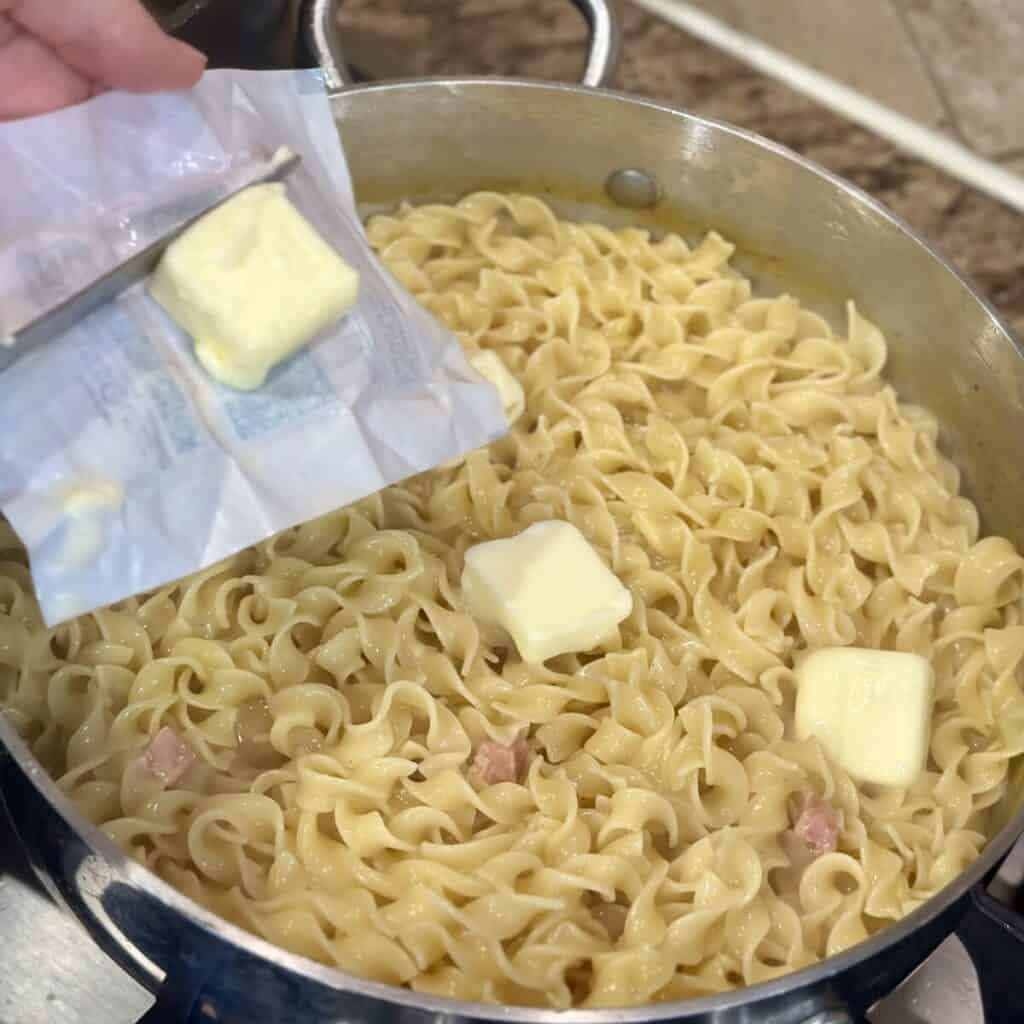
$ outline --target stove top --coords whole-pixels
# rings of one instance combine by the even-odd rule
[[[82,928],[50,899],[34,877],[0,803],[0,979],[0,1024],[131,1024],[139,1019],[153,1003],[153,997],[125,974],[96,947]],[[954,936],[948,939],[917,971],[870,1013],[871,1024],[986,1024],[976,970],[960,940]],[[1024,840],[1020,841],[990,888],[994,895],[1007,902],[1024,898]]]
[[[0,1024],[132,1024],[153,1004],[153,998],[101,952],[77,921],[60,909],[48,896],[33,875],[1,802],[0,807],[0,992]]]

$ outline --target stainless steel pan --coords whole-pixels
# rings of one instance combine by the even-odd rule
[[[948,430],[946,440],[984,514],[985,526],[1024,543],[1024,483],[1019,450],[1024,427],[1024,356],[1000,320],[959,275],[907,228],[858,190],[763,138],[677,110],[594,88],[610,76],[617,40],[614,17],[602,0],[578,0],[594,32],[584,87],[490,79],[424,80],[350,88],[335,25],[336,0],[314,0],[309,10],[309,37],[334,93],[333,103],[365,212],[393,206],[402,199],[450,199],[477,188],[528,190],[546,196],[566,214],[693,230],[711,224],[741,244],[748,269],[767,287],[787,286],[831,314],[848,295],[885,328],[892,343],[891,377],[905,394],[939,412]],[[266,1021],[428,1024],[486,1019],[541,1024],[619,1024],[652,1020],[848,1024],[916,967],[967,914],[981,942],[1011,943],[1015,923],[988,898],[982,884],[1024,829],[1024,812],[1016,813],[968,872],[916,913],[842,955],[774,982],[714,997],[629,1010],[557,1012],[454,1002],[363,981],[278,950],[206,913],[123,855],[74,811],[11,729],[0,718],[0,783],[36,870],[116,961],[159,997],[150,1020],[237,1022]]]

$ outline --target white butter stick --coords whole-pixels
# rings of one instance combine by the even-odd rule
[[[928,752],[935,676],[929,661],[915,654],[846,647],[819,649],[809,654],[797,668],[796,732],[799,739],[817,738],[827,756],[858,782],[907,787],[925,769]]]
[[[169,245],[150,282],[151,294],[193,339],[197,359],[214,378],[236,389],[251,390],[261,387],[270,370],[340,318],[356,302],[359,276],[323,239],[289,200],[283,183],[272,183],[247,188],[202,218]]]
[[[466,552],[462,584],[463,599],[469,612],[477,618],[501,626],[511,635],[523,660],[536,663],[562,653],[589,651],[609,637],[632,609],[632,595],[606,565],[577,528],[568,522],[549,521],[534,524],[517,536],[476,545]]]

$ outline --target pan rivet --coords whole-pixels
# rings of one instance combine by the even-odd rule
[[[610,174],[605,183],[605,190],[610,199],[618,205],[635,209],[644,209],[654,207],[661,198],[661,190],[655,178],[647,172],[633,168],[622,168]]]

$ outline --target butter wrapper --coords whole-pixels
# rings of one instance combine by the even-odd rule
[[[189,339],[140,285],[91,315],[55,341],[25,354],[0,374],[0,508],[29,550],[33,578],[45,621],[50,625],[184,577],[295,524],[311,519],[494,440],[509,429],[497,392],[468,365],[457,339],[421,308],[387,273],[370,250],[359,220],[339,134],[319,72],[213,71],[188,94],[145,96],[109,94],[53,115],[0,125],[0,166],[8,202],[0,204],[0,337],[253,177],[281,145],[297,151],[303,162],[288,178],[289,198],[361,277],[358,303],[334,328],[272,371],[263,389],[243,393],[219,384],[198,365]]]

